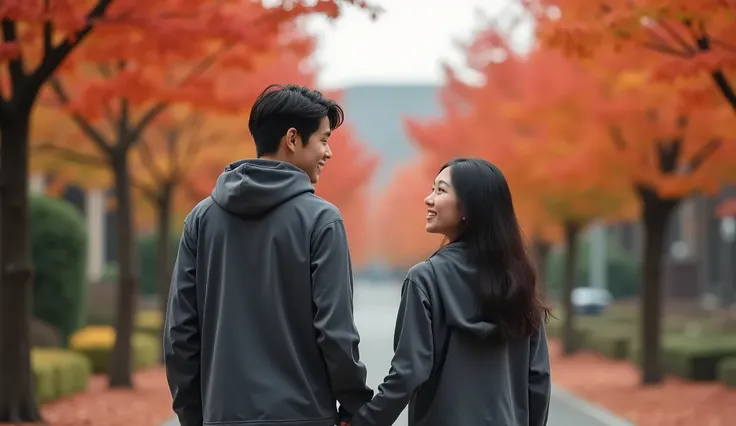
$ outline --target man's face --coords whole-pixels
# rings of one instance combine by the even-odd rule
[[[291,163],[305,172],[309,177],[312,184],[316,184],[319,180],[319,176],[327,160],[332,157],[332,153],[328,144],[328,139],[331,133],[328,117],[323,117],[317,131],[313,133],[306,144],[302,143],[301,135],[294,135],[294,142],[291,146],[292,151],[289,159]],[[288,138],[291,132],[296,132],[291,128],[287,134]]]

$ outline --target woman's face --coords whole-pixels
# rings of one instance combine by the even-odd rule
[[[444,235],[452,242],[458,235],[463,219],[455,191],[452,185],[450,167],[447,167],[438,174],[433,184],[433,189],[429,196],[424,199],[427,206],[427,212],[425,229],[429,233],[435,233]]]

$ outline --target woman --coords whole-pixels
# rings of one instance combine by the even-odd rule
[[[389,373],[372,401],[357,412],[352,419],[352,426],[391,426],[409,402],[409,426],[541,426],[546,425],[551,387],[549,358],[544,325],[550,312],[537,290],[535,276],[514,211],[511,194],[504,176],[495,166],[481,159],[455,159],[444,165],[434,182],[432,192],[425,200],[427,206],[426,231],[444,235],[448,243],[427,260],[414,266],[405,278],[394,340],[395,353]]]

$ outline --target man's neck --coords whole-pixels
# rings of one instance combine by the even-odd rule
[[[269,154],[270,155],[263,155],[257,158],[259,158],[260,159],[274,161],[278,161],[282,162],[287,160],[283,158],[283,157],[277,154],[273,155]]]

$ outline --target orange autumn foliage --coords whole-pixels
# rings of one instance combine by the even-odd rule
[[[632,202],[630,188],[618,181],[610,181],[611,166],[607,159],[598,155],[596,142],[606,137],[598,121],[589,119],[590,105],[601,101],[602,92],[598,88],[598,82],[582,68],[558,53],[536,48],[525,57],[510,49],[505,35],[491,28],[479,34],[467,51],[469,66],[484,77],[484,84],[477,86],[467,84],[458,79],[452,70],[447,70],[447,83],[441,94],[445,113],[441,119],[423,123],[411,120],[406,123],[409,134],[426,154],[443,161],[453,157],[468,156],[485,158],[498,166],[506,176],[512,191],[519,220],[528,238],[551,240],[559,238],[559,225],[566,222],[584,224],[596,218],[619,215],[624,204]]]
[[[733,87],[733,79],[736,68],[736,52],[731,41],[736,33],[736,4],[730,1],[714,0],[641,0],[622,2],[594,0],[522,0],[535,18],[538,37],[546,44],[558,48],[573,57],[598,57],[601,52],[615,51],[620,56],[620,60],[656,53],[659,60],[648,77],[653,81],[673,82],[697,79],[698,83],[681,92],[672,89],[671,94],[683,96],[685,102],[695,102],[716,92],[709,89],[715,88],[723,96],[719,98],[736,110],[736,94]],[[641,66],[639,60],[629,64]]]
[[[434,167],[434,162],[428,158],[421,159],[399,166],[392,175],[389,184],[376,195],[376,207],[372,214],[370,225],[370,237],[371,257],[384,262],[393,267],[407,268],[425,259],[441,246],[442,238],[435,234],[428,234],[425,230],[425,221],[427,209],[423,199],[430,194],[434,178],[439,169]]]

